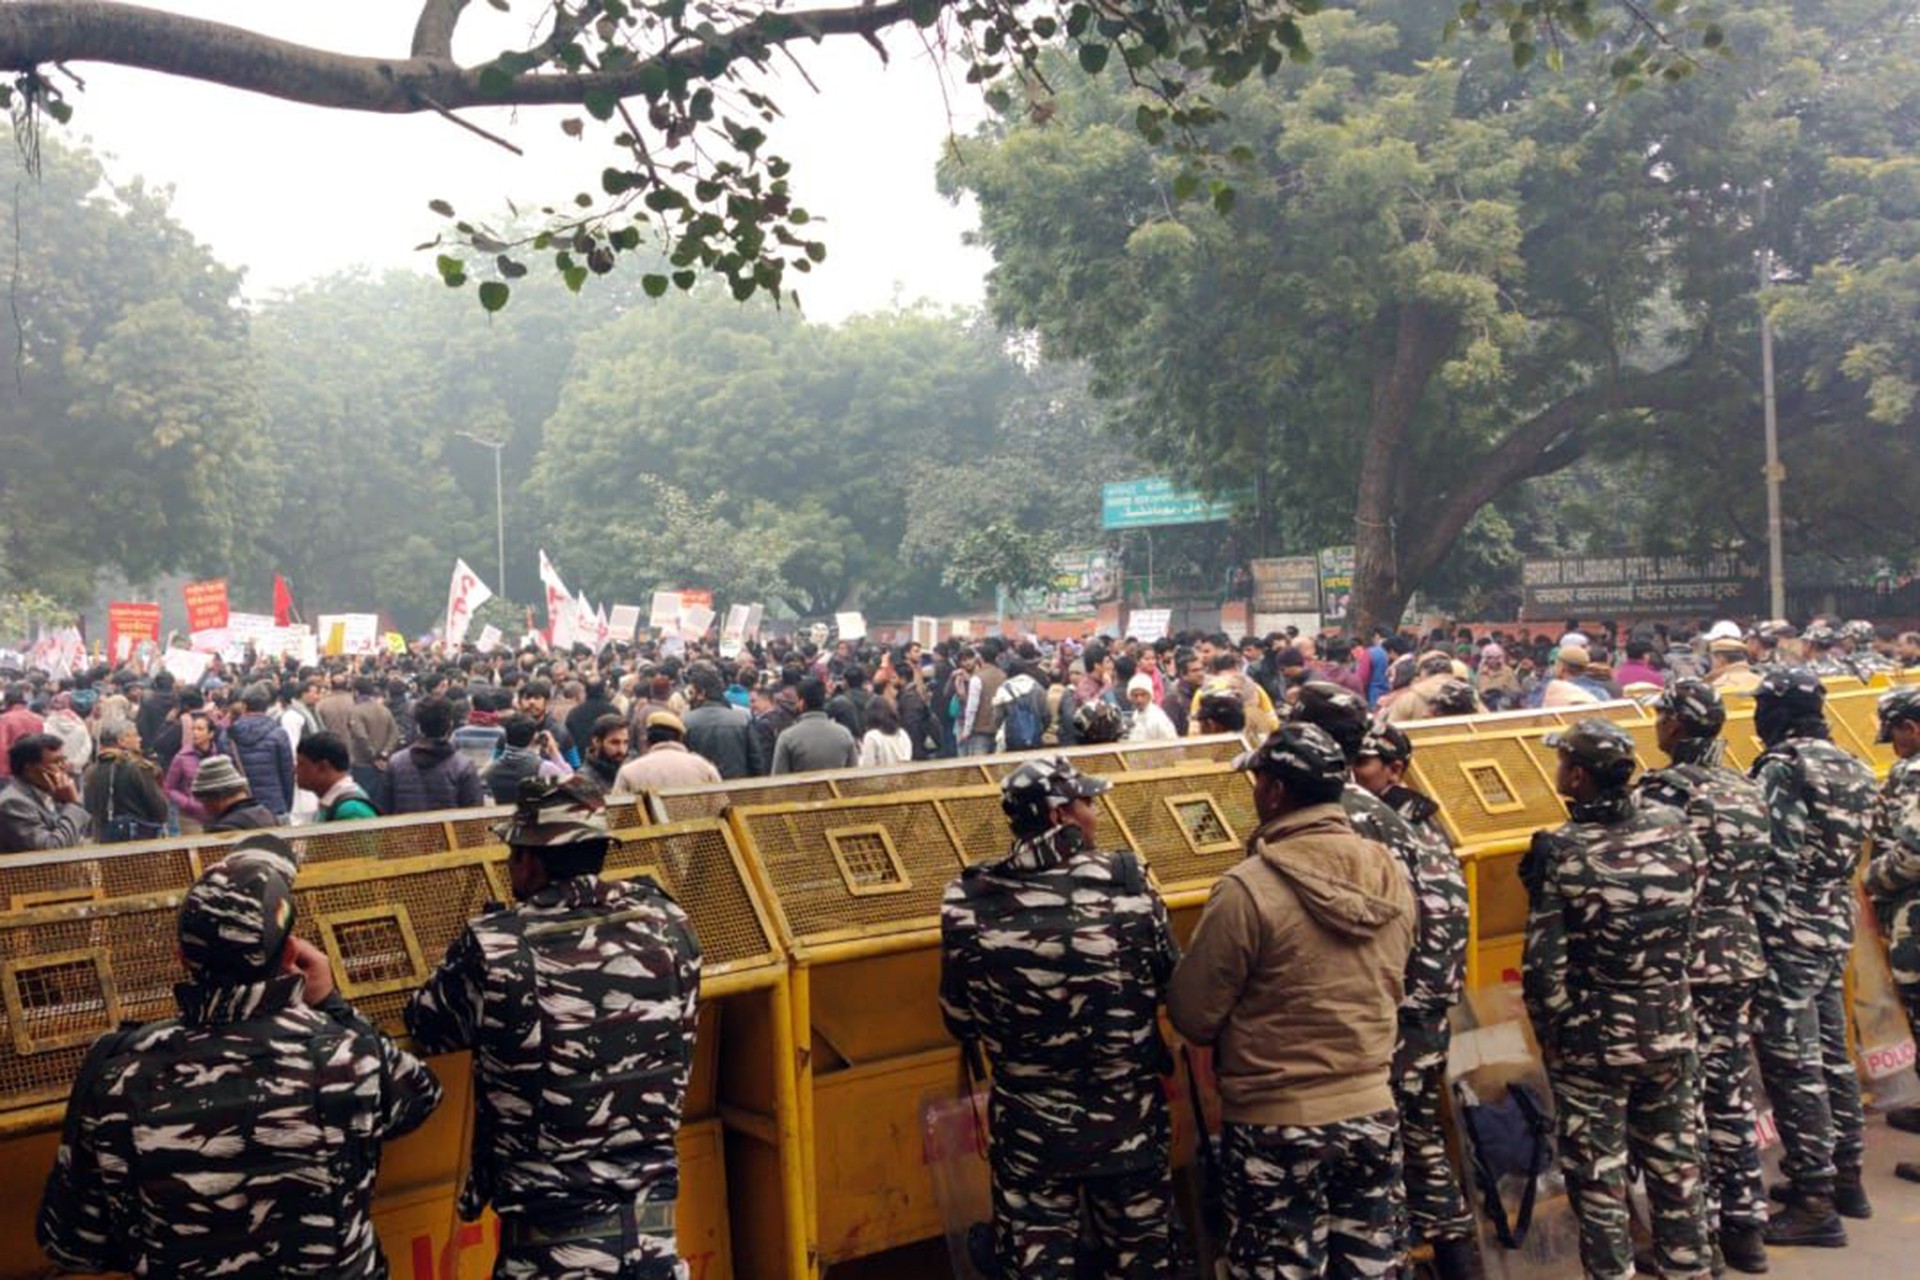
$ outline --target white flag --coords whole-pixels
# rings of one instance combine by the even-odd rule
[[[555,633],[550,642],[559,646],[562,641],[557,633],[564,623],[571,632],[571,620],[562,617],[569,612],[568,607],[572,602],[572,597],[543,549],[539,552],[539,565],[540,577],[545,588],[548,628]],[[571,644],[570,638],[564,643]]]
[[[494,592],[485,585],[463,559],[457,559],[452,576],[445,623],[445,640],[448,646],[456,648],[463,644],[470,628],[475,611],[494,596]]]

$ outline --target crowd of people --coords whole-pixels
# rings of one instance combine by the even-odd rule
[[[1128,638],[1049,644],[1003,637],[894,645],[774,640],[726,658],[702,646],[670,656],[653,646],[443,656],[428,649],[300,666],[285,658],[214,663],[191,685],[162,670],[101,666],[70,676],[0,670],[0,853],[510,803],[523,779],[580,776],[608,796],[752,777],[1118,741],[1161,742],[1203,732],[1270,731],[1301,686],[1322,681],[1354,692],[1383,724],[1524,707],[1563,708],[1655,692],[1675,675],[1700,675],[1720,691],[1749,693],[1767,670],[1795,664],[1828,678],[1920,663],[1920,633],[1880,636],[1869,622],[1640,627],[1569,623],[1559,630],[1375,632],[1364,642],[1344,635],[1182,633],[1145,644]]]

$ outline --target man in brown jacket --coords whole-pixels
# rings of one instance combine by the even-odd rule
[[[1340,803],[1348,765],[1339,744],[1316,725],[1286,724],[1235,763],[1252,773],[1260,825],[1248,842],[1249,857],[1220,878],[1170,986],[1167,1005],[1174,1025],[1189,1042],[1213,1046],[1223,1121],[1224,1198],[1229,1234],[1226,1250],[1230,1276],[1376,1277],[1391,1273],[1400,1259],[1401,1156],[1390,1071],[1416,912],[1406,876],[1388,849],[1355,834]]]

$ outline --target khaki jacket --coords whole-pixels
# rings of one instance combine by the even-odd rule
[[[1249,839],[1249,857],[1220,878],[1170,985],[1167,1004],[1175,1028],[1190,1042],[1214,1046],[1223,1117],[1228,1121],[1260,1125],[1320,1125],[1363,1117],[1395,1106],[1389,1076],[1417,912],[1404,871],[1386,847],[1356,836],[1340,804],[1309,806],[1265,824]]]

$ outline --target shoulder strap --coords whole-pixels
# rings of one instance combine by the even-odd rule
[[[1146,882],[1143,865],[1137,854],[1129,850],[1122,850],[1111,855],[1114,879],[1117,885],[1129,895],[1138,895],[1146,890]]]

